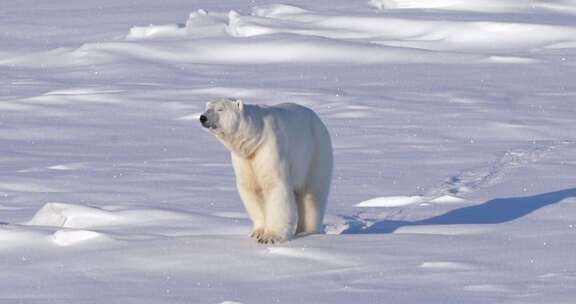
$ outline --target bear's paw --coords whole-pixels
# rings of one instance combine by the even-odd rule
[[[275,233],[269,232],[265,232],[258,238],[257,239],[258,242],[262,244],[275,244],[280,243],[286,240],[287,239]]]

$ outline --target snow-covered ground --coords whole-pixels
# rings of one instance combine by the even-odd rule
[[[4,1],[0,7],[0,231],[0,303],[574,303],[576,291],[576,13],[575,0],[504,0],[240,1],[124,1],[22,0]],[[227,150],[200,128],[197,118],[206,101],[225,96],[238,97],[249,103],[297,102],[315,109],[330,128],[335,148],[335,173],[324,234],[304,237],[276,246],[259,245],[247,236],[251,226],[236,192]]]

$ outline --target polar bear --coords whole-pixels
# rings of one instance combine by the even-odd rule
[[[236,185],[246,210],[253,223],[253,229],[251,236],[261,243],[275,243],[288,240],[297,234],[310,234],[322,230],[322,223],[330,188],[333,165],[333,152],[330,136],[327,129],[316,113],[306,107],[290,103],[268,106],[245,104],[240,100],[229,98],[206,103],[206,110],[200,117],[201,124],[211,132],[230,152],[236,178]]]

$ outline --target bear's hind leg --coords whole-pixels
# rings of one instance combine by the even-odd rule
[[[299,216],[299,220],[298,225],[297,234],[311,234],[320,232],[322,229],[322,225],[327,195],[323,195],[321,192],[320,195],[311,192],[307,192],[300,196],[301,200],[298,201]]]
[[[328,138],[326,137],[327,142],[323,145],[319,145],[317,151],[309,169],[306,187],[301,194],[298,201],[299,213],[299,218],[298,233],[307,234],[317,233],[322,231],[322,225],[330,189],[333,161],[331,149],[331,145]]]

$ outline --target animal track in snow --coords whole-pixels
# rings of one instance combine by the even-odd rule
[[[432,199],[447,195],[457,196],[473,192],[497,184],[514,169],[522,167],[534,162],[538,161],[555,150],[564,146],[576,143],[572,141],[543,141],[541,142],[535,142],[528,147],[509,150],[503,153],[494,161],[486,166],[465,170],[457,174],[446,179],[444,182],[428,191],[424,196]]]
[[[494,161],[484,166],[465,170],[447,179],[437,186],[430,189],[423,195],[379,197],[364,201],[355,206],[362,207],[376,207],[395,208],[393,213],[388,213],[374,216],[369,213],[360,213],[354,216],[346,216],[338,222],[326,226],[326,234],[340,234],[352,231],[370,231],[374,225],[380,225],[384,222],[388,222],[386,227],[380,227],[380,231],[399,233],[434,234],[452,235],[484,233],[488,231],[487,227],[476,225],[437,225],[430,223],[414,225],[409,221],[404,221],[398,218],[400,214],[405,213],[405,209],[415,205],[420,205],[460,203],[466,201],[459,197],[499,183],[515,169],[526,166],[540,160],[556,150],[566,146],[575,144],[575,141],[544,141],[532,143],[529,147],[512,149],[503,153]]]
[[[528,147],[509,150],[503,153],[494,161],[487,165],[475,168],[464,170],[459,173],[449,177],[443,182],[427,191],[422,195],[396,196],[377,197],[358,203],[356,207],[400,207],[421,204],[439,204],[460,203],[466,201],[459,197],[502,182],[502,179],[514,169],[522,167],[541,159],[556,149],[566,145],[570,145],[576,143],[571,141],[547,141],[545,142],[536,142]]]

